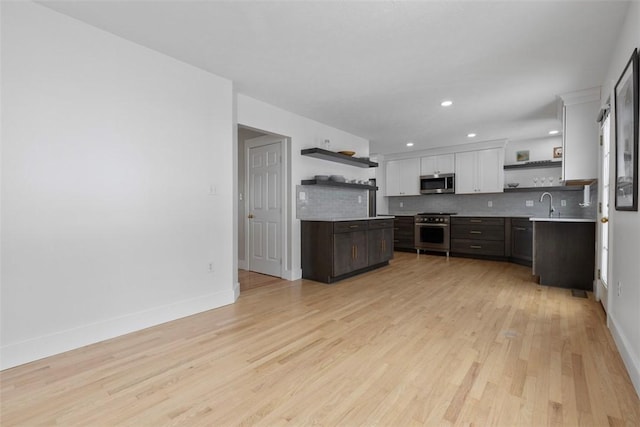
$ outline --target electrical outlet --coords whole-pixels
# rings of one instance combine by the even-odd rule
[[[217,194],[217,190],[215,185],[213,184],[212,183],[209,187],[209,195],[215,195]]]
[[[534,204],[533,200],[526,200],[525,204],[527,208],[528,207],[532,207]]]
[[[302,201],[306,200],[306,192],[301,191],[300,193],[299,191],[299,200]]]
[[[399,207],[402,207],[400,208],[404,207],[404,203],[402,202],[401,202],[399,203]]]
[[[239,193],[239,200],[242,201],[243,201],[243,193]]]
[[[208,266],[208,270],[210,273],[214,272],[214,262],[212,261],[210,262],[209,262]]]
[[[566,200],[561,200],[561,205],[562,207],[566,207]]]
[[[488,201],[487,203],[488,207],[493,207],[493,203],[492,201]]]
[[[618,284],[617,289],[617,296],[621,296],[622,290],[622,282],[618,281],[617,286]]]
[[[361,204],[362,202],[362,196],[359,195],[358,198],[358,203]]]

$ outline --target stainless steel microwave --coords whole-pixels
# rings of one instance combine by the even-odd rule
[[[452,174],[425,175],[420,177],[420,194],[430,194],[455,193],[455,174],[451,173]]]

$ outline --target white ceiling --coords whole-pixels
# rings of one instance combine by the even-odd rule
[[[556,95],[601,85],[629,3],[616,1],[479,1],[276,2],[148,1],[46,1],[46,6],[140,44],[234,81],[239,92],[371,140],[371,153],[404,152],[407,140],[415,143],[413,150],[472,142],[465,136],[470,132],[478,133],[477,141],[507,138],[511,140],[544,137],[550,129],[558,128]],[[439,102],[450,98],[455,104],[444,110]]]

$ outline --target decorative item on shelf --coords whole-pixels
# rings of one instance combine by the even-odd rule
[[[554,147],[553,150],[553,157],[554,159],[558,158],[562,158],[563,152],[561,145],[560,147]]]
[[[329,176],[327,175],[315,175],[314,179],[315,178],[318,181],[327,181],[329,180]]]
[[[519,183],[515,182],[517,183],[507,183],[507,186],[510,188],[515,188],[519,186]]]
[[[332,175],[328,178],[332,181],[335,182],[339,182],[344,183],[346,180],[344,176],[340,175]]]
[[[351,157],[355,155],[355,151],[345,150],[341,151],[338,151],[339,154],[342,154]]]
[[[529,150],[524,150],[520,151],[517,151],[516,154],[516,161],[519,162],[528,161],[529,159]]]

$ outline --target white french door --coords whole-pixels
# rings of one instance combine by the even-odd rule
[[[609,209],[610,187],[610,115],[607,113],[604,119],[601,123],[600,135],[601,145],[601,171],[599,195],[598,224],[598,273],[596,283],[596,298],[601,301],[603,307],[607,312],[608,290],[609,262]]]

